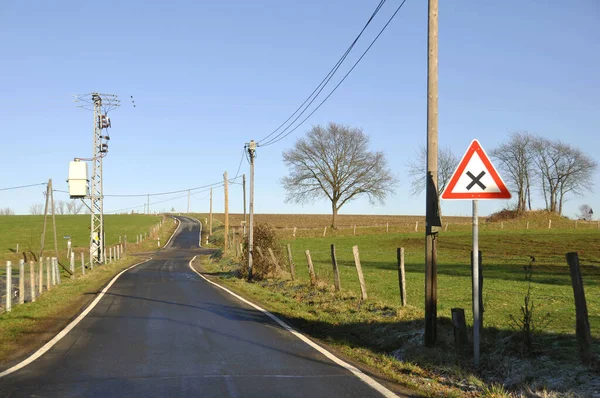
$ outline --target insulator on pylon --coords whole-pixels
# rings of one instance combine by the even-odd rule
[[[100,124],[99,124],[101,129],[107,128],[111,127],[111,123],[110,118],[105,115],[101,115],[100,118]]]

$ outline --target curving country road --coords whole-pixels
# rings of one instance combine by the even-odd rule
[[[105,295],[83,320],[45,354],[25,367],[0,379],[0,396],[10,397],[33,396],[93,396],[161,397],[182,396],[225,397],[373,397],[382,395],[345,369],[339,366],[283,328],[266,315],[242,302],[204,280],[189,268],[188,263],[196,254],[209,253],[208,249],[199,248],[200,223],[192,219],[179,216],[180,225],[170,243],[150,260],[124,273],[110,288]]]

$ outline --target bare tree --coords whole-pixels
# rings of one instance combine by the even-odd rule
[[[593,216],[593,212],[592,207],[586,204],[582,204],[579,208],[580,213],[578,217],[581,219],[588,221],[591,221]]]
[[[416,196],[420,194],[424,191],[426,186],[427,166],[427,150],[425,145],[422,145],[417,152],[417,158],[407,164],[410,181],[412,189],[412,195]],[[441,195],[451,178],[458,165],[460,160],[452,151],[449,146],[439,148],[438,153],[438,194]]]
[[[499,168],[507,178],[507,182],[513,191],[517,192],[517,212],[523,212],[528,209],[531,210],[531,187],[533,174],[531,156],[533,143],[537,138],[527,132],[517,132],[511,134],[508,141],[502,144],[490,152],[491,156],[499,161],[498,166]]]
[[[62,200],[59,200],[55,201],[55,212],[60,215],[64,215],[65,214],[66,202]]]
[[[340,207],[361,195],[366,195],[372,204],[383,203],[388,194],[393,193],[397,180],[387,167],[387,162],[382,152],[372,152],[368,150],[369,138],[361,129],[330,123],[326,127],[316,126],[311,129],[304,138],[300,138],[292,148],[283,152],[284,163],[289,167],[290,174],[282,179],[282,183],[287,192],[286,202],[305,203],[321,198],[327,198],[332,204],[332,227],[336,228],[336,217]]]
[[[71,200],[71,201],[66,202],[66,210],[67,214],[75,214],[73,215],[79,214],[82,210],[84,205],[82,201],[75,200]]]
[[[538,137],[533,144],[533,161],[537,167],[536,172],[541,180],[542,188],[547,210],[561,214],[564,201],[568,194],[580,195],[587,191],[592,191],[593,185],[593,177],[598,167],[598,163],[580,150],[560,141],[552,141]]]
[[[15,214],[13,210],[9,207],[4,207],[6,208],[0,209],[0,215],[13,215]]]
[[[72,214],[74,214],[76,215],[81,213],[84,207],[84,202],[80,200],[73,200],[71,201],[72,207]]]
[[[38,215],[43,214],[44,209],[44,205],[39,203],[35,203],[37,204],[32,204],[29,209],[30,214],[34,215]]]

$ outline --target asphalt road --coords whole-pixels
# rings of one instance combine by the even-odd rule
[[[198,248],[200,225],[191,219],[180,217],[181,225],[172,241],[151,260],[124,273],[88,315],[49,351],[29,365],[0,379],[0,396],[94,396],[161,397],[184,396],[228,397],[368,397],[381,395],[358,378],[294,336],[261,312],[245,304],[202,279],[189,268],[188,264],[194,255],[207,253],[207,249]]]

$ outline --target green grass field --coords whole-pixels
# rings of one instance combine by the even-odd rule
[[[481,232],[480,237],[480,248],[483,257],[485,326],[505,329],[509,327],[509,315],[518,316],[527,288],[524,266],[533,264],[532,295],[537,315],[549,314],[546,332],[565,333],[574,333],[575,313],[573,294],[565,253],[572,251],[579,252],[593,336],[600,337],[600,230],[573,230],[507,231]],[[369,297],[392,306],[400,305],[396,252],[396,248],[404,246],[408,305],[423,307],[424,293],[424,237],[413,234],[384,234],[377,235],[307,238],[283,241],[291,244],[298,280],[308,283],[309,279],[304,251],[309,249],[319,279],[333,285],[330,245],[335,244],[343,288],[359,294],[360,290],[351,247],[358,244]],[[456,233],[440,233],[438,248],[438,316],[450,317],[450,308],[464,308],[469,317],[471,313],[471,276],[470,255],[472,236],[469,232]],[[531,263],[531,256],[535,257],[535,262]]]
[[[0,216],[0,259],[3,265],[6,260],[14,261],[23,257],[14,253],[18,243],[20,252],[34,252],[37,256],[40,250],[43,225],[43,216],[33,215],[17,215],[13,216]],[[128,243],[136,243],[136,234],[148,233],[151,227],[159,222],[163,217],[155,215],[131,214],[133,215],[105,215],[104,219],[106,235],[106,247],[119,243],[119,236],[128,236]],[[67,240],[64,236],[71,236],[73,250],[88,248],[90,236],[90,215],[60,215],[56,217],[58,247],[60,252],[66,252],[67,246]],[[52,224],[52,218],[48,217],[46,230],[45,253],[54,253],[54,240]]]
[[[239,259],[225,258],[222,262],[206,259],[200,267],[237,292],[285,319],[298,329],[358,361],[429,396],[510,396],[529,396],[528,391],[537,396],[587,396],[600,387],[597,381],[598,368],[581,366],[575,336],[575,310],[569,270],[565,257],[566,252],[578,252],[580,260],[594,350],[600,358],[600,231],[595,223],[579,223],[555,216],[549,230],[547,214],[539,213],[526,219],[485,223],[480,232],[479,245],[483,259],[484,328],[481,335],[481,365],[473,369],[471,345],[462,351],[455,346],[451,321],[451,308],[464,308],[468,326],[472,325],[472,294],[470,255],[472,240],[470,228],[439,233],[437,298],[438,322],[437,345],[433,348],[423,348],[424,306],[424,232],[386,232],[386,228],[372,227],[365,233],[337,230],[322,236],[323,227],[312,227],[292,240],[290,231],[281,229],[286,220],[272,217],[270,221],[283,245],[290,244],[296,269],[296,281],[292,282],[287,271],[276,278],[252,283],[236,278]],[[511,326],[511,317],[520,318],[528,285],[524,268],[532,265],[531,299],[534,305],[533,323],[538,326],[530,349],[522,351],[523,336]],[[404,247],[408,308],[401,307],[399,290],[396,251],[400,247]],[[369,298],[362,303],[352,249],[353,245],[358,245]],[[334,293],[330,248],[335,243],[341,277],[342,293]],[[309,249],[319,282],[316,287],[310,287],[305,252]],[[223,232],[219,222],[214,229],[217,235]],[[219,244],[222,240],[217,237],[211,241]],[[397,351],[400,359],[391,358]]]

